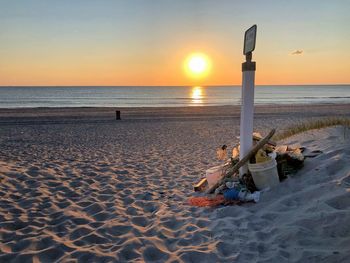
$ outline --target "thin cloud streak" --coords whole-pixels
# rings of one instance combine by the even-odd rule
[[[302,50],[296,50],[291,53],[293,55],[299,55],[303,54],[304,51]]]

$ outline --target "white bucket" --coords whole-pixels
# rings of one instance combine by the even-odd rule
[[[212,167],[207,170],[206,171],[206,177],[208,184],[209,187],[213,186],[222,178],[224,170],[224,166],[223,165],[219,165],[219,166]]]
[[[262,163],[258,163],[254,164],[248,163],[248,167],[250,172],[251,172],[253,179],[254,182],[259,191],[269,187],[272,188],[278,184],[279,182],[279,178],[277,168],[277,163],[275,159],[270,160]]]

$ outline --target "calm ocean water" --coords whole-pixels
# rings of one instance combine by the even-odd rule
[[[50,107],[130,107],[195,106],[200,105],[204,106],[219,105],[235,105],[240,104],[241,91],[240,86],[221,86],[199,87],[172,86],[132,87],[121,86],[111,87],[99,87],[84,86],[80,87],[0,87],[0,108]],[[350,85],[314,85],[312,86],[257,86],[255,92],[255,104],[289,104],[322,103],[350,103]]]

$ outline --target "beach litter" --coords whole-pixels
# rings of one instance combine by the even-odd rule
[[[250,172],[254,182],[255,186],[260,190],[270,187],[274,187],[278,185],[279,183],[279,179],[277,167],[277,163],[275,159],[270,157],[266,157],[266,160],[262,161],[256,161],[256,163],[248,163],[248,168]]]
[[[215,206],[226,203],[225,202],[225,200],[224,196],[220,195],[212,197],[203,196],[195,197],[188,198],[190,199],[188,201],[190,205],[195,206],[204,207],[209,206]]]
[[[278,186],[278,184],[302,168],[304,163],[305,157],[303,153],[306,149],[299,144],[287,145],[279,145],[271,139],[275,132],[273,128],[264,139],[259,133],[253,133],[253,146],[243,159],[239,160],[240,145],[233,147],[231,157],[227,159],[227,146],[224,145],[218,149],[216,153],[218,159],[225,162],[221,165],[212,167],[206,170],[206,177],[201,179],[194,187],[194,192],[199,192],[201,196],[190,197],[188,201],[190,205],[203,207],[207,206],[211,207],[221,205],[239,205],[248,202],[259,202],[261,193]],[[248,164],[248,172],[244,174],[240,175],[239,170],[244,164]],[[318,152],[310,156],[314,157]]]

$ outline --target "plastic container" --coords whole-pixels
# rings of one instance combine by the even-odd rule
[[[206,171],[206,177],[208,184],[209,188],[210,187],[214,185],[222,178],[224,170],[224,166],[223,165],[219,165],[219,166],[212,167],[207,170]]]
[[[252,175],[254,182],[256,186],[259,190],[262,190],[269,187],[272,188],[278,184],[279,184],[279,178],[277,168],[277,163],[275,159],[270,160],[262,163],[258,163],[254,164],[248,163],[248,168]]]

